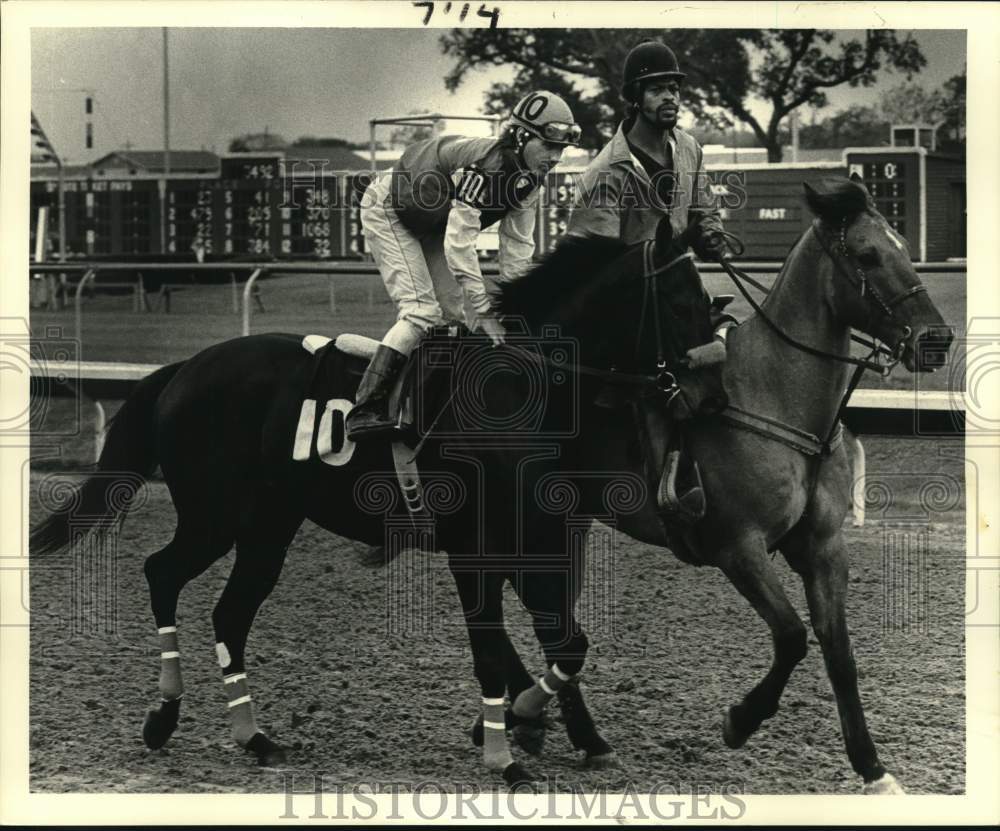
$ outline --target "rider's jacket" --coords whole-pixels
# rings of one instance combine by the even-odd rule
[[[577,235],[597,235],[617,238],[628,244],[654,237],[657,224],[662,216],[669,215],[675,235],[683,232],[692,221],[697,223],[702,234],[723,229],[718,208],[703,167],[703,151],[695,138],[676,126],[666,138],[673,161],[674,188],[671,203],[666,205],[657,192],[657,183],[653,182],[640,160],[632,153],[622,123],[612,139],[591,162],[578,180],[576,199],[570,220],[569,233]]]
[[[447,265],[461,284],[467,279],[482,284],[482,277],[475,245],[479,232],[498,222],[500,281],[514,280],[528,270],[534,250],[534,231],[537,201],[541,190],[539,178],[521,170],[514,147],[503,139],[441,136],[416,143],[407,148],[392,171],[391,204],[403,225],[419,238],[442,234]],[[479,314],[489,313],[489,303],[484,294],[476,292],[478,299],[470,296]]]

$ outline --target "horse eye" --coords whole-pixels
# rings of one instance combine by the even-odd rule
[[[873,252],[864,252],[858,255],[858,260],[859,264],[865,267],[877,267],[880,263],[880,259],[877,253]]]

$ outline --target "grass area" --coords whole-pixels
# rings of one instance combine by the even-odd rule
[[[173,293],[170,315],[163,312],[139,313],[132,310],[132,296],[98,294],[83,303],[81,360],[164,363],[187,358],[210,345],[240,335],[241,316],[232,312],[232,295],[229,285],[192,287]],[[254,307],[250,331],[254,333],[277,331],[334,335],[348,331],[380,338],[395,319],[395,312],[378,275],[339,275],[331,279],[323,275],[290,275],[263,281],[260,286],[264,312]],[[947,322],[963,333],[966,319],[966,280],[964,274],[930,274],[923,277],[930,296]],[[32,310],[30,321],[33,333],[45,332],[48,327],[60,327],[64,337],[74,337],[74,318],[72,308],[59,312]],[[900,367],[888,380],[867,373],[863,388],[913,389],[915,378]],[[738,294],[726,275],[706,275],[705,284],[711,294]],[[944,371],[919,379],[919,389],[940,390],[949,389],[949,374]],[[730,307],[741,320],[750,313],[748,304],[740,296]],[[335,280],[335,311],[330,308],[330,279]],[[760,281],[769,285],[774,275],[763,275]]]

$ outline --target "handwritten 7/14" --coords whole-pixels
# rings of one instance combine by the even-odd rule
[[[436,7],[442,7],[442,14],[449,14],[453,6],[452,1],[441,4],[426,0],[422,2],[413,2],[414,7],[425,9],[426,12],[422,21],[423,25],[428,25],[434,13]],[[484,2],[478,8],[476,15],[490,20],[489,28],[493,29],[497,28],[500,11],[498,6],[488,10]],[[463,3],[459,15],[458,22],[464,22],[471,8],[471,3]]]

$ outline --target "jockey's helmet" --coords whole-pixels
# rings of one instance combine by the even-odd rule
[[[562,98],[551,92],[540,90],[531,93],[520,100],[511,112],[511,124],[523,128],[533,135],[547,142],[555,144],[574,145],[579,142],[582,130],[576,122],[569,106]]]
[[[682,80],[687,76],[680,71],[676,56],[670,48],[658,41],[645,41],[634,47],[627,56],[624,65],[622,94],[626,100],[634,103],[639,99],[641,82],[655,78],[666,77]]]

